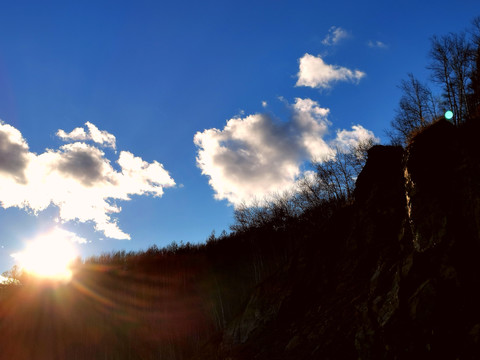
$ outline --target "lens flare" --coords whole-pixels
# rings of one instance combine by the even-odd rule
[[[64,232],[56,228],[46,234],[42,235],[29,242],[24,250],[11,255],[20,263],[21,268],[28,273],[38,277],[58,280],[69,281],[72,276],[72,272],[70,268],[71,264],[76,256],[76,252],[71,240],[64,236]]]

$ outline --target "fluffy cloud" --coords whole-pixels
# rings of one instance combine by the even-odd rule
[[[29,151],[28,145],[18,130],[9,125],[0,122],[0,205],[4,208],[17,207],[37,213],[52,205],[59,207],[59,215],[61,222],[74,220],[82,222],[92,221],[95,225],[96,230],[103,232],[106,237],[118,239],[130,239],[130,236],[121,230],[112,215],[120,212],[121,208],[116,204],[116,200],[129,200],[131,195],[145,195],[162,196],[164,188],[174,186],[175,182],[161,164],[155,161],[151,163],[146,162],[129,152],[121,151],[117,163],[120,170],[115,170],[104,152],[94,146],[79,141],[61,146],[58,150],[47,149],[44,153],[38,154]],[[88,133],[76,129],[68,134],[60,129],[57,134],[65,140],[93,140],[96,144],[114,146],[114,136],[98,129],[92,124],[87,123]]]
[[[351,70],[347,68],[336,65],[332,65],[326,64],[320,56],[314,56],[307,53],[299,61],[299,67],[298,78],[296,86],[305,86],[315,88],[329,88],[332,83],[340,81],[357,82],[367,74],[359,70]]]
[[[102,146],[110,147],[115,149],[116,145],[116,140],[115,136],[103,130],[99,130],[93,123],[88,122],[85,124],[87,127],[87,131],[83,128],[80,127],[76,128],[69,133],[67,133],[63,130],[58,130],[56,135],[65,141],[86,141],[90,140]]]
[[[297,98],[292,107],[292,118],[287,122],[279,122],[264,114],[258,114],[228,120],[222,131],[214,128],[195,133],[194,142],[198,149],[197,164],[203,174],[209,177],[209,183],[214,190],[216,199],[225,199],[235,205],[245,202],[249,203],[255,199],[262,198],[270,194],[290,189],[302,173],[301,164],[306,160],[323,158],[331,154],[332,146],[345,146],[356,138],[361,138],[366,130],[359,126],[350,131],[345,130],[337,132],[336,139],[326,140],[330,123],[327,118],[329,110],[321,107],[314,100]]]
[[[335,45],[340,41],[343,39],[347,38],[349,35],[347,31],[340,27],[332,26],[329,30],[327,36],[322,40],[322,44],[329,46],[334,45]]]
[[[337,130],[336,134],[336,138],[331,142],[331,146],[342,151],[347,151],[358,144],[372,139],[374,143],[379,143],[380,139],[376,137],[373,132],[367,129],[360,125],[354,125],[351,130]]]

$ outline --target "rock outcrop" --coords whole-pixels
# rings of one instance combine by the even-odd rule
[[[475,142],[480,127],[474,123],[462,128],[457,128],[445,121],[438,121],[417,135],[405,150],[399,147],[377,146],[370,150],[367,164],[358,178],[353,203],[343,208],[310,235],[314,238],[303,243],[297,256],[286,266],[258,286],[235,319],[195,357],[200,359],[480,359],[480,204],[480,153]]]

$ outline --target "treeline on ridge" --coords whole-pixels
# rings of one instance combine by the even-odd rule
[[[185,359],[196,352],[207,340],[222,332],[249,299],[254,288],[294,260],[302,247],[314,246],[321,228],[336,211],[350,201],[353,195],[354,182],[366,159],[366,151],[373,144],[368,142],[356,147],[339,151],[326,161],[312,163],[312,172],[298,183],[297,191],[272,198],[252,206],[238,206],[235,211],[235,222],[229,235],[225,232],[218,236],[213,233],[201,244],[173,243],[161,249],[155,245],[144,251],[131,252],[121,251],[103,254],[75,263],[73,281],[63,286],[52,284],[46,287],[46,282],[16,271],[6,272],[4,276],[17,277],[21,285],[16,282],[4,286],[0,293],[0,330],[2,334],[0,345],[5,355],[16,359],[32,358],[43,359],[52,358],[49,349],[58,349],[58,358],[81,359]],[[25,353],[19,353],[18,338],[25,344]]]
[[[431,47],[428,54],[429,62],[426,68],[430,74],[430,80],[441,93],[435,93],[432,89],[430,84],[420,81],[411,73],[407,74],[407,79],[402,80],[399,86],[402,94],[398,106],[395,111],[396,115],[390,124],[390,128],[386,132],[393,144],[398,145],[405,145],[416,131],[423,128],[439,118],[447,111],[451,111],[453,116],[450,120],[454,125],[458,126],[480,115],[480,15],[472,20],[471,25],[466,31],[431,37]]]

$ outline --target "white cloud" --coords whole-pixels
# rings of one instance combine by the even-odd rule
[[[267,101],[262,101],[262,107],[266,108],[268,105]]]
[[[376,137],[373,132],[367,129],[360,125],[353,125],[351,130],[337,130],[335,139],[330,143],[333,147],[341,150],[346,151],[354,147],[361,142],[369,140],[373,140],[374,143],[379,143],[380,139]]]
[[[380,41],[373,41],[369,40],[367,43],[367,46],[371,48],[376,48],[385,49],[389,47],[384,43]]]
[[[332,26],[328,31],[328,33],[324,39],[322,40],[322,44],[329,46],[335,45],[340,41],[343,39],[347,38],[349,36],[348,32],[344,29],[340,27]]]
[[[347,142],[356,137],[360,138],[363,134],[361,126],[351,132],[346,131],[337,133],[337,140],[326,140],[330,123],[327,118],[330,109],[320,107],[318,103],[310,99],[297,99],[291,107],[293,117],[287,122],[278,122],[265,114],[257,114],[228,120],[222,131],[214,128],[195,133],[194,142],[198,148],[197,165],[209,179],[209,183],[215,192],[215,199],[225,199],[235,205],[245,202],[250,203],[256,199],[260,199],[274,192],[281,192],[291,189],[302,172],[300,167],[304,161],[323,158],[332,151],[332,141]]]
[[[351,70],[347,68],[336,65],[332,65],[326,64],[320,56],[316,57],[307,53],[299,61],[299,65],[298,80],[295,86],[305,86],[315,88],[329,88],[332,83],[340,81],[357,82],[367,74],[359,70]]]
[[[93,124],[89,122],[84,123],[88,127],[88,132],[85,131],[84,128],[79,127],[74,129],[70,133],[66,133],[64,130],[60,129],[57,131],[56,135],[65,141],[86,141],[90,140],[102,146],[110,147],[114,149],[116,148],[116,140],[115,136],[111,134],[104,130],[100,130]]]
[[[81,142],[66,144],[56,150],[48,149],[43,153],[37,154],[29,151],[27,143],[18,130],[7,124],[0,123],[0,204],[3,208],[16,207],[37,213],[52,205],[59,207],[59,219],[64,222],[74,220],[82,222],[92,221],[95,225],[96,230],[103,232],[107,237],[119,239],[130,239],[130,236],[121,230],[112,215],[120,212],[121,208],[116,204],[116,200],[129,200],[131,195],[151,195],[159,197],[163,195],[163,188],[174,186],[174,181],[159,162],[148,163],[128,152],[122,150],[117,161],[121,171],[115,170],[103,152],[94,146]],[[99,144],[112,144],[113,135],[99,131],[94,125],[87,123],[90,132],[84,140],[92,140]],[[59,130],[60,134],[66,134],[65,139],[79,140],[83,135],[78,128],[68,134]]]
[[[293,107],[293,111],[291,131],[296,137],[305,153],[303,158],[317,158],[328,152],[328,146],[324,140],[324,138],[327,134],[328,128],[331,124],[328,120],[329,109],[320,107],[317,102],[310,99],[304,99],[296,98],[296,100],[292,107]]]
[[[203,174],[209,176],[209,183],[216,192],[215,199],[226,199],[233,204],[237,204],[244,200],[251,201],[254,197],[288,186],[298,174],[299,149],[297,144],[288,135],[288,129],[284,125],[275,123],[271,118],[263,114],[258,114],[240,118],[234,118],[229,120],[223,130],[211,129],[195,133],[194,142],[198,147],[197,163]]]

